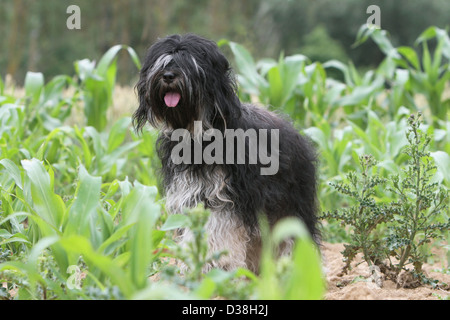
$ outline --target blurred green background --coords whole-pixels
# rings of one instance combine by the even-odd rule
[[[449,26],[450,1],[446,0],[273,0],[129,0],[125,1],[91,0],[0,0],[0,33],[2,40],[0,48],[0,76],[10,74],[20,86],[27,71],[42,71],[48,78],[60,74],[72,74],[74,60],[86,58],[98,60],[105,51],[117,43],[131,46],[143,57],[148,46],[159,37],[174,33],[193,32],[217,41],[223,38],[245,45],[255,58],[267,57],[278,58],[281,51],[286,54],[303,53],[313,60],[322,61],[337,59],[347,62],[350,58],[358,68],[377,66],[385,55],[371,42],[356,48],[352,47],[359,27],[371,16],[365,12],[369,5],[376,4],[381,8],[381,27],[389,32],[394,45],[412,45],[418,34],[431,25],[443,28]],[[131,85],[135,80],[137,72],[130,59],[119,59],[118,83]],[[81,30],[67,30],[66,21],[70,15],[66,13],[67,6],[74,4],[81,8]]]

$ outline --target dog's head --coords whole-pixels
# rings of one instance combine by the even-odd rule
[[[205,127],[214,127],[220,120],[223,124],[228,117],[235,117],[239,115],[239,101],[237,97],[235,81],[228,61],[220,51],[216,43],[193,34],[185,35],[172,35],[159,40],[151,46],[144,61],[139,80],[136,86],[139,99],[139,106],[133,117],[135,126],[139,131],[147,121],[154,127],[159,127],[163,124],[170,129],[184,128],[189,130],[193,128],[194,121],[198,120],[203,121]]]

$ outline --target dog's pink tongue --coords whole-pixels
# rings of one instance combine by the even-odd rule
[[[174,107],[178,104],[181,97],[179,93],[175,92],[169,92],[165,94],[164,99],[165,102],[168,107]]]

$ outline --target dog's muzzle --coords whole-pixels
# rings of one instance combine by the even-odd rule
[[[179,103],[181,98],[181,94],[175,90],[173,90],[176,84],[176,80],[177,76],[173,71],[167,70],[162,75],[162,81],[161,81],[166,92],[165,92],[163,97],[165,103],[167,107],[176,107]]]

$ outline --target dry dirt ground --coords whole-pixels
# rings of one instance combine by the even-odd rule
[[[328,288],[325,297],[326,300],[429,300],[450,299],[450,274],[444,274],[443,269],[448,268],[445,257],[446,251],[439,252],[435,255],[440,259],[436,259],[435,263],[431,265],[426,263],[423,268],[429,277],[435,279],[448,285],[441,288],[434,289],[429,286],[423,286],[413,289],[398,288],[394,282],[389,280],[384,280],[380,289],[371,279],[369,269],[365,262],[361,263],[362,259],[359,255],[352,264],[352,270],[347,274],[342,274],[342,269],[344,265],[341,252],[344,248],[343,244],[333,244],[325,243],[322,251],[327,275],[326,274]]]

